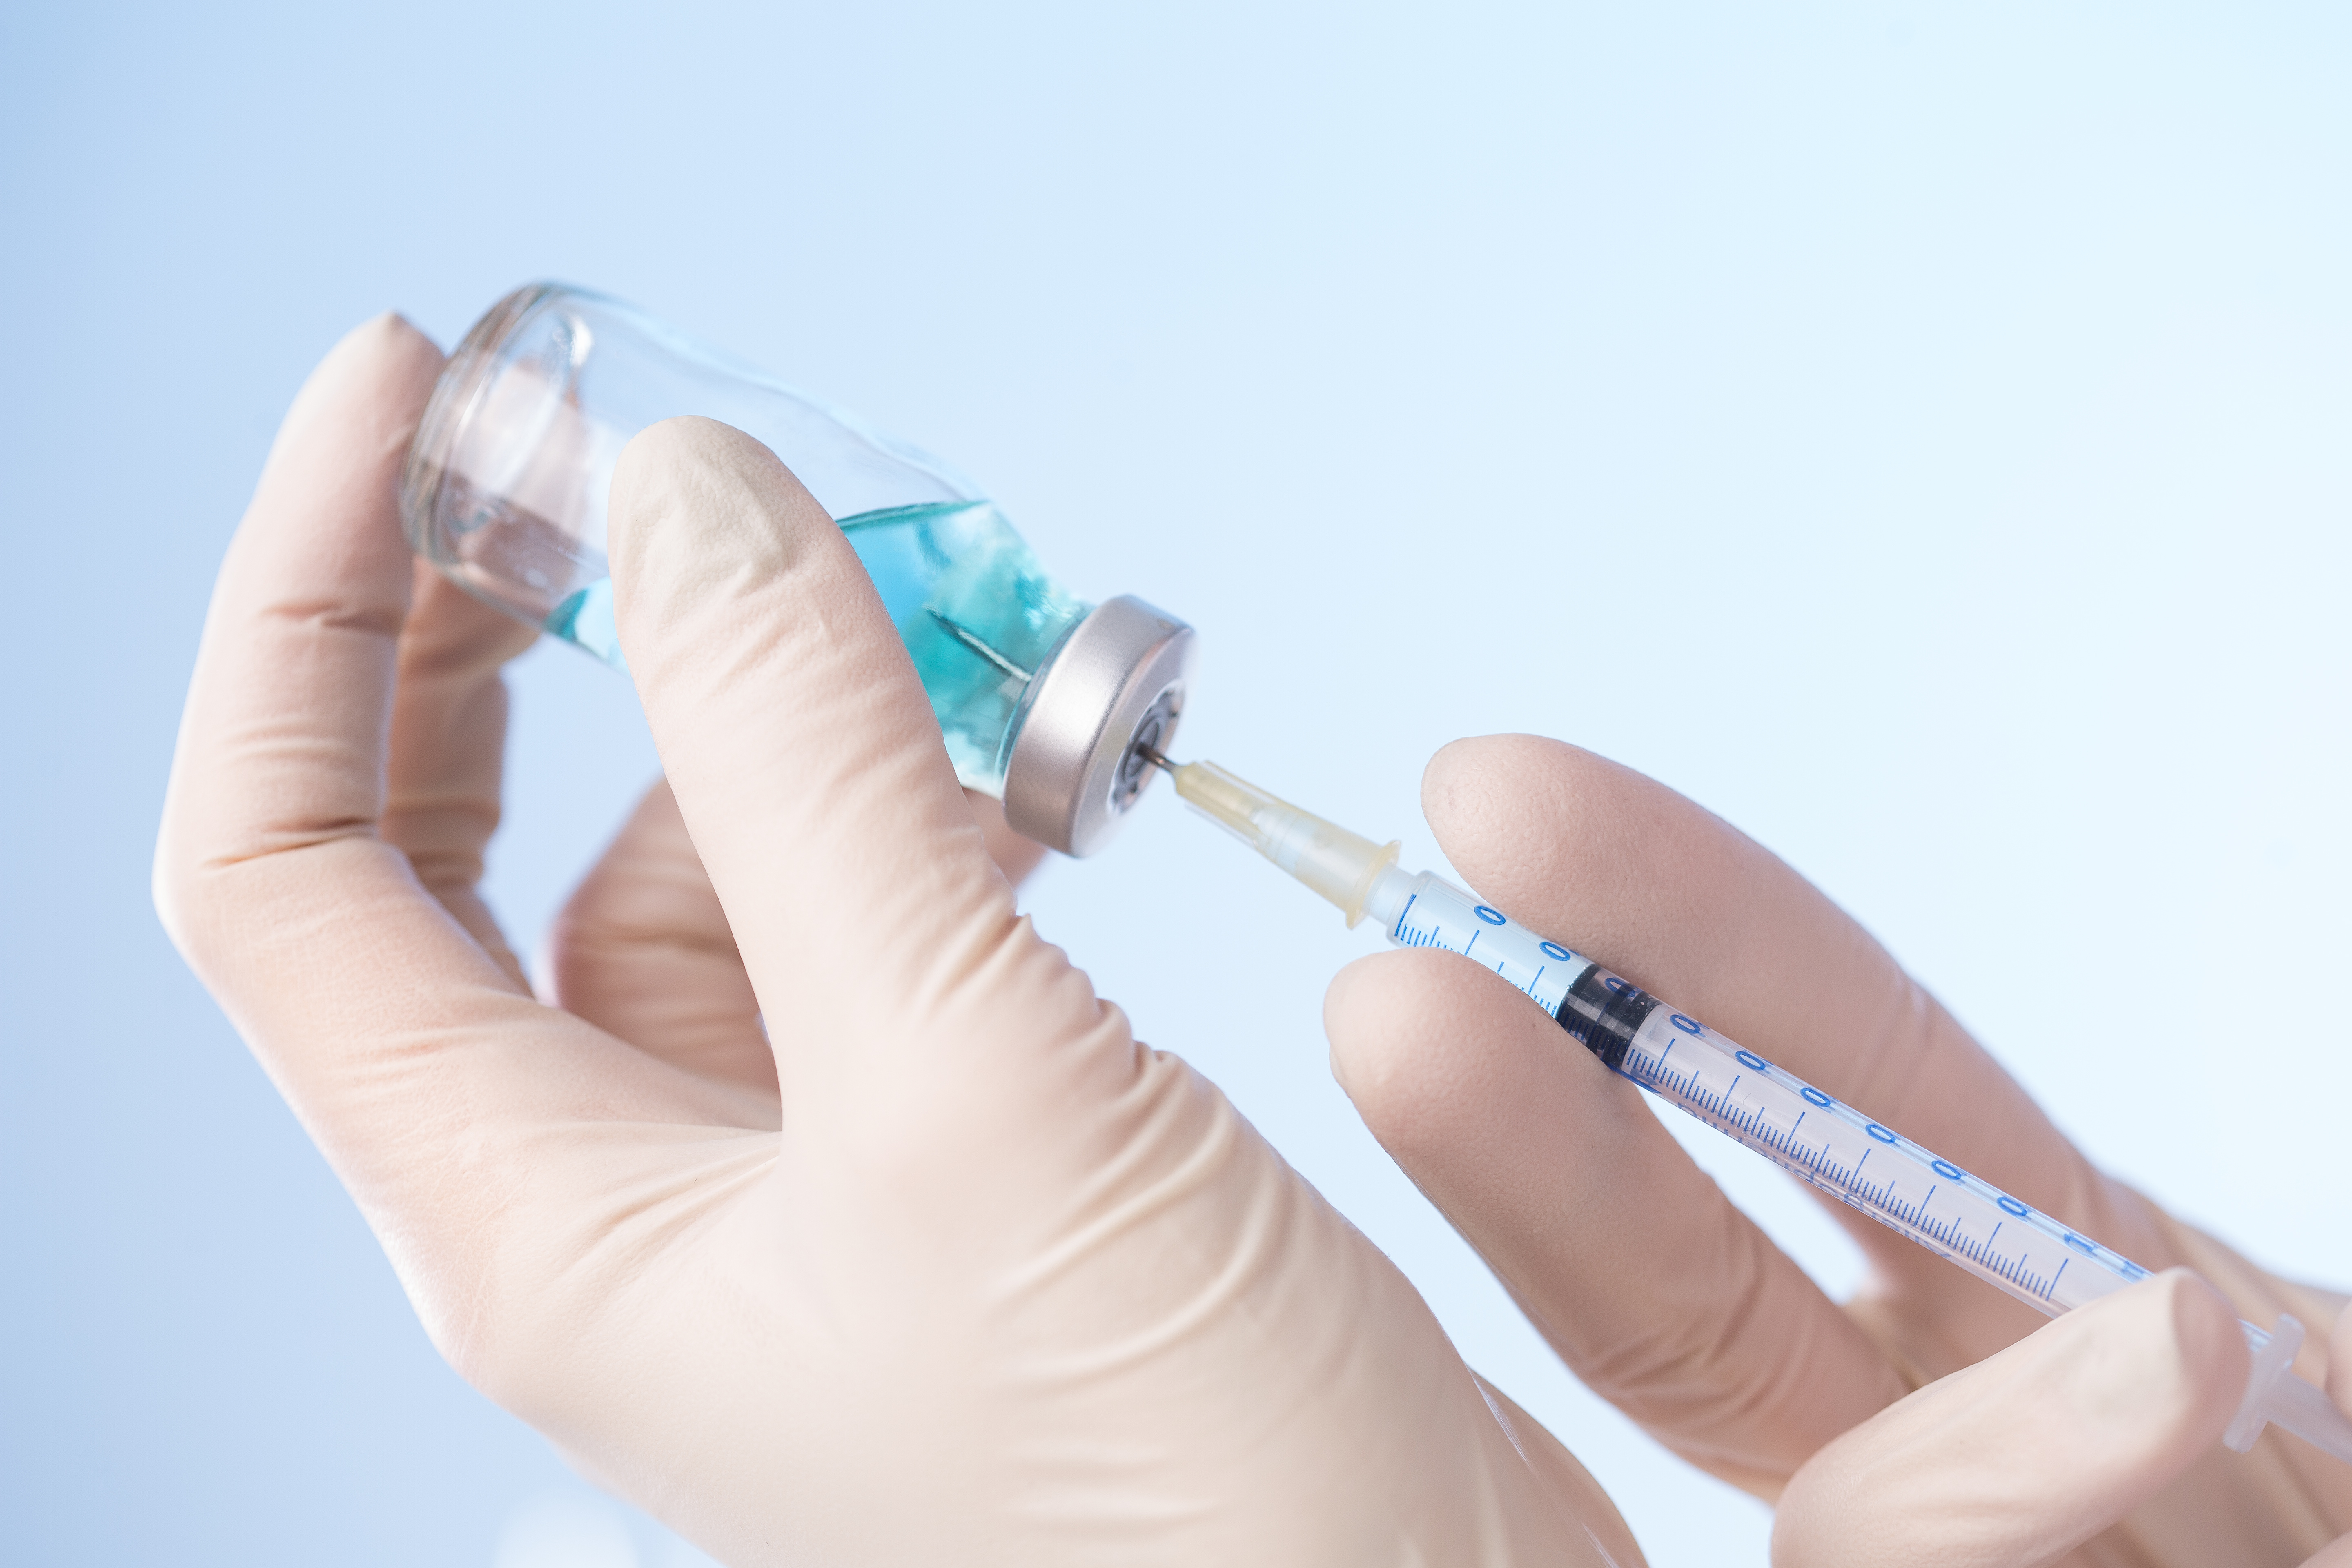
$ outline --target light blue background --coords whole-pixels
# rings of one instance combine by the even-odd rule
[[[1061,574],[1087,593],[1141,592],[1202,627],[1207,661],[1183,746],[1435,861],[1415,795],[1424,757],[1453,735],[1519,728],[1570,737],[1668,781],[1774,847],[1864,919],[2115,1169],[2271,1262],[2352,1284],[2341,1192],[2344,1010],[2352,557],[2352,105],[2344,15],[2323,5],[1979,5],[700,6],[32,6],[0,15],[0,286],[11,306],[0,399],[8,556],[0,890],[5,1206],[0,1558],[16,1563],[654,1564],[691,1560],[649,1524],[596,1506],[541,1443],[440,1365],[350,1203],[155,925],[144,889],[153,822],[208,584],[287,400],[341,331],[390,305],[447,342],[506,288],[547,274],[617,292],[858,411],[984,479]],[[1620,1499],[1655,1564],[1762,1561],[1764,1511],[1670,1459],[1577,1387],[1365,1134],[1328,1079],[1318,1014],[1324,978],[1365,943],[1163,798],[1100,860],[1049,868],[1029,901],[1152,1041],[1193,1058],[1424,1288],[1471,1360],[1555,1426]],[[494,899],[526,945],[655,764],[625,684],[565,648],[524,660]],[[1852,1250],[1771,1173],[1715,1148],[1709,1165],[1833,1285],[1852,1282]]]

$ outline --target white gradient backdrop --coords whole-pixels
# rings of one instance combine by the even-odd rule
[[[144,874],[173,729],[210,580],[287,399],[342,330],[394,306],[446,342],[512,284],[554,275],[625,296],[847,405],[979,476],[1073,586],[1150,596],[1201,627],[1206,658],[1182,745],[1434,863],[1416,791],[1426,755],[1457,734],[1530,729],[1574,740],[1666,780],[1772,847],[1863,918],[2115,1169],[2273,1264],[2352,1285],[2341,1185],[2346,907],[2352,563],[2352,23],[2321,5],[458,5],[9,6],[0,13],[0,444],[11,606],[0,624],[0,1560],[30,1565],[110,1562],[675,1568],[697,1556],[585,1486],[437,1362],[350,1203],[154,924]],[[1046,869],[1028,902],[1152,1042],[1193,1059],[1423,1287],[1471,1361],[1552,1425],[1618,1497],[1655,1565],[1762,1562],[1764,1510],[1671,1459],[1575,1384],[1362,1130],[1328,1077],[1318,1015],[1324,979],[1366,942],[1161,795],[1108,855]],[[493,899],[526,946],[656,765],[626,683],[561,647],[524,659]],[[1773,1173],[1710,1147],[1708,1168],[1829,1283],[1852,1283],[1853,1249]]]

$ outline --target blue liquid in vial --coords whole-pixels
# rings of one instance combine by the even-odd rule
[[[959,777],[968,786],[1001,795],[1016,709],[1027,686],[1063,637],[1091,607],[1056,584],[992,502],[967,500],[882,510],[854,515],[839,523],[878,591],[929,697]],[[609,576],[569,595],[544,620],[544,628],[622,669],[626,668],[616,638]]]

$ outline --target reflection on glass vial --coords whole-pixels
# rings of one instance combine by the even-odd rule
[[[467,336],[436,385],[404,475],[403,509],[413,546],[474,594],[621,668],[605,551],[606,498],[614,468],[627,441],[647,425],[682,413],[702,414],[741,428],[770,446],[837,521],[873,579],[929,694],[958,775],[967,786],[1003,796],[1018,734],[1054,654],[1094,607],[1055,582],[993,504],[942,463],[688,340],[619,302],[556,285],[531,285],[499,301]],[[1156,692],[1111,691],[1065,700],[1156,708],[1155,732],[1167,730],[1181,702],[1181,679]],[[1067,787],[1108,790],[1096,813],[1123,811],[1144,780],[1120,777],[1111,788],[1088,776]],[[1140,709],[1100,715],[1112,729],[1140,724]]]

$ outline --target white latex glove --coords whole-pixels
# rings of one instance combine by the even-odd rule
[[[2095,1169],[1985,1050],[1853,921],[1760,847],[1654,781],[1561,742],[1517,735],[1454,743],[1430,764],[1423,805],[1448,858],[1486,900],[2069,1225],[2156,1270],[2192,1268],[2221,1295],[2178,1274],[2053,1322],[1842,1204],[1828,1205],[1868,1258],[1871,1281],[1853,1302],[1833,1303],[1695,1167],[1639,1095],[1496,975],[1438,951],[1387,952],[1344,970],[1326,1006],[1336,1071],[1375,1134],[1488,1261],[1577,1375],[1692,1461],[1769,1500],[1792,1486],[1780,1535],[1789,1563],[2037,1563],[2095,1534],[2068,1563],[2137,1568],[2291,1568],[2352,1525],[2352,1468],[2273,1428],[2243,1457],[2218,1446],[2246,1375],[2236,1315],[2265,1327],[2289,1310],[2311,1330],[2296,1368],[2315,1383],[2352,1373],[2328,1349],[2344,1299],[2269,1275]],[[1948,1426],[1952,1442],[1914,1441]],[[2054,1419],[2032,1394],[2057,1395]]]
[[[2305,1568],[2352,1566],[2352,1533],[2304,1559],[2290,1532],[2323,1541],[2336,1526],[2316,1517],[2281,1457],[2233,1456],[2217,1446],[2244,1392],[2249,1359],[2231,1304],[2186,1268],[2174,1268],[2053,1321],[2016,1344],[1911,1394],[1830,1443],[1798,1469],[1780,1497],[1772,1545],[1777,1568],[1854,1568],[1895,1563],[1933,1568],[2028,1568],[2058,1561],[2082,1564],[2305,1563]],[[2337,1405],[2352,1406],[2352,1314],[2343,1315],[2329,1350]],[[2219,1452],[2231,1496],[2195,1473]]]
[[[412,565],[394,513],[397,468],[441,358],[413,329],[386,318],[346,339],[298,398],[223,571],[190,695],[157,857],[157,897],[167,925],[356,1197],[439,1348],[467,1378],[558,1442],[585,1469],[730,1563],[1638,1563],[1619,1516],[1562,1447],[1470,1374],[1402,1276],[1281,1162],[1207,1081],[1133,1039],[1127,1020],[1020,917],[955,782],[919,684],[856,557],[820,509],[764,448],[722,426],[677,420],[641,435],[622,461],[610,508],[619,626],[681,814],[723,910],[723,939],[698,912],[711,991],[674,1006],[614,975],[600,993],[592,950],[630,935],[612,900],[587,892],[559,940],[558,988],[614,1028],[534,1000],[473,889],[497,811],[504,700],[497,667],[530,636]],[[773,1058],[746,1053],[755,1003]],[[657,801],[635,831],[665,833]]]

